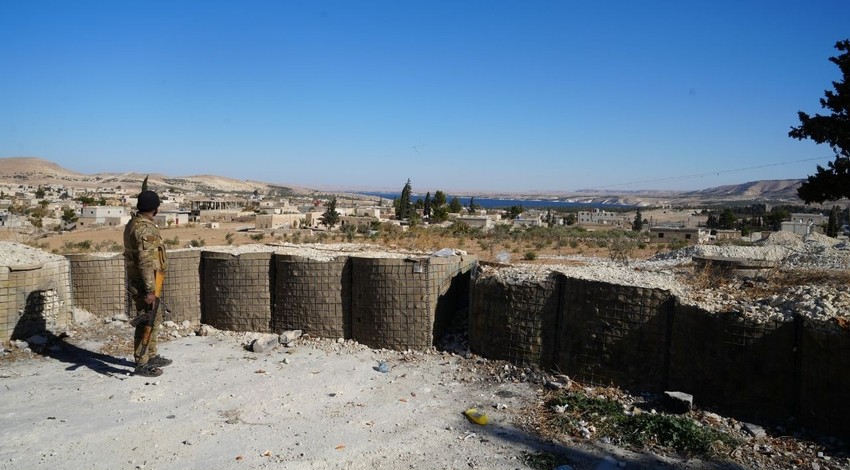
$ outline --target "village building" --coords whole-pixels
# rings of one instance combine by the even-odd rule
[[[154,222],[160,227],[179,227],[188,225],[190,216],[189,211],[159,211],[154,217]]]
[[[709,241],[719,241],[734,240],[738,240],[742,239],[740,230],[734,229],[710,229],[708,236]]]
[[[469,215],[465,216],[460,216],[455,219],[459,222],[463,222],[471,228],[480,229],[486,232],[492,229],[495,225],[494,219],[488,216]]]
[[[125,207],[121,206],[84,206],[76,224],[77,227],[86,227],[96,225],[116,226],[120,225],[124,225],[129,221],[131,217],[127,212]]]
[[[667,243],[679,241],[683,241],[689,244],[705,243],[708,239],[708,232],[700,228],[694,227],[652,227],[649,229],[650,235],[650,241],[654,243]]]
[[[579,211],[577,214],[577,223],[580,225],[607,225],[617,227],[631,227],[631,221],[629,217],[619,212],[610,212],[599,209],[595,209],[592,211]]]
[[[298,228],[303,220],[305,219],[305,215],[298,213],[288,213],[284,214],[258,214],[255,219],[255,229],[261,230],[265,230],[285,228]]]

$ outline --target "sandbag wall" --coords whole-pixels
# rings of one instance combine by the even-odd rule
[[[167,252],[167,262],[163,292],[163,299],[168,308],[168,313],[163,319],[178,322],[188,321],[197,325],[201,320],[201,274],[200,270],[201,256],[201,251],[195,250],[176,250]]]
[[[784,419],[794,414],[795,389],[795,356],[796,322],[771,322],[757,323],[736,313],[711,313],[696,307],[678,304],[675,308],[670,343],[670,360],[668,388],[693,394],[696,405],[704,407],[716,406],[742,417],[769,419]]]
[[[471,302],[469,317],[469,343],[471,351],[492,359],[504,359],[518,365],[534,365],[551,368],[556,348],[554,343],[558,316],[558,293],[562,276],[553,274],[544,279],[536,279],[510,283],[497,276],[478,276],[477,272],[472,275]]]
[[[123,253],[98,255],[86,254],[70,254],[66,256],[70,264],[70,280],[73,305],[86,310],[100,317],[107,318],[126,312],[128,295],[126,285],[125,263]]]
[[[70,310],[72,303],[70,288],[70,268],[68,260],[58,256],[57,259],[36,264],[19,266],[0,266],[0,340],[19,339],[26,339],[32,335],[46,331],[56,332],[68,326],[71,317]]]
[[[271,252],[233,254],[222,252],[203,251],[201,255],[201,296],[202,322],[223,330],[267,332],[271,331],[272,291],[271,286],[275,285]]]
[[[276,274],[275,294],[276,299],[272,316],[272,330],[277,333],[298,329],[313,336],[329,338],[352,338],[351,325],[351,304],[352,274],[351,263],[346,255],[325,261],[287,254],[275,254],[274,259]]]

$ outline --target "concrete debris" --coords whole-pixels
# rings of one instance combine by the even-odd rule
[[[198,336],[214,336],[217,334],[218,330],[215,328],[209,325],[204,324],[202,325],[201,325],[197,333]]]
[[[810,282],[781,284],[772,282],[771,276],[798,275],[804,279],[807,273],[828,272],[843,273],[850,269],[850,243],[818,234],[811,234],[805,237],[785,232],[777,232],[752,246],[722,245],[692,245],[644,260],[633,260],[627,265],[604,259],[573,256],[556,258],[574,261],[569,265],[552,264],[540,265],[519,265],[502,267],[481,265],[477,276],[510,285],[538,284],[559,273],[571,278],[667,291],[683,304],[695,306],[709,312],[737,314],[743,319],[757,324],[792,321],[797,314],[815,321],[824,321],[838,317],[850,318],[850,287],[845,283]],[[694,269],[692,260],[693,256],[707,257],[740,258],[776,262],[780,266],[752,279],[732,276],[703,288],[694,281]],[[770,291],[768,295],[757,296],[753,293]]]
[[[287,330],[283,331],[279,337],[279,342],[288,346],[288,345],[298,339],[302,336],[302,330]]]
[[[756,438],[761,438],[767,435],[765,430],[763,427],[750,423],[743,422],[742,425],[744,430],[752,436]]]
[[[665,391],[663,395],[663,404],[668,411],[678,414],[685,414],[693,408],[693,395],[682,392],[670,391]]]
[[[76,307],[71,308],[72,319],[75,324],[83,325],[88,323],[95,317],[92,313],[84,309]]]
[[[249,350],[258,353],[265,353],[270,351],[277,347],[280,343],[280,338],[276,335],[267,335],[262,337],[255,339],[250,343]]]

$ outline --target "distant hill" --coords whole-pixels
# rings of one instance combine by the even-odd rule
[[[269,183],[236,179],[214,175],[170,176],[160,174],[122,173],[100,173],[89,175],[66,169],[51,161],[34,157],[9,157],[0,159],[0,183],[13,184],[41,185],[60,184],[77,187],[95,189],[101,187],[140,187],[145,176],[149,177],[149,185],[153,188],[173,188],[189,193],[250,193],[257,190],[267,195],[270,190],[284,194],[303,195],[315,194],[317,190],[294,186],[283,186]],[[601,204],[619,204],[643,206],[673,204],[703,204],[751,201],[802,203],[795,193],[804,179],[791,180],[768,180],[754,181],[736,185],[727,185],[695,191],[645,190],[581,190],[570,192],[534,192],[523,194],[510,193],[490,194],[485,196],[513,199],[537,199],[544,198]]]
[[[691,192],[683,193],[684,197],[713,198],[766,199],[771,200],[798,201],[797,190],[805,179],[793,179],[789,180],[769,180],[753,181],[736,185],[727,185]]]
[[[149,185],[153,188],[174,188],[186,192],[197,192],[250,193],[257,190],[265,193],[270,190],[286,191],[295,194],[310,194],[316,192],[308,188],[276,185],[262,182],[235,179],[226,177],[210,175],[178,176],[174,177],[153,173],[148,175],[140,173],[100,173],[89,175],[68,170],[51,161],[34,157],[9,157],[0,159],[0,183],[12,184],[43,185],[59,184],[83,188],[95,189],[101,187],[139,187],[147,175]]]

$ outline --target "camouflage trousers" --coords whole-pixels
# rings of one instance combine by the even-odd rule
[[[134,357],[136,365],[142,365],[147,363],[149,359],[157,356],[157,338],[159,327],[163,320],[162,307],[160,307],[154,316],[150,311],[140,312],[140,315],[146,315],[153,318],[148,318],[147,321],[142,321],[135,326],[134,343]],[[150,337],[146,349],[143,343],[143,339],[145,335],[145,330],[150,325]]]

